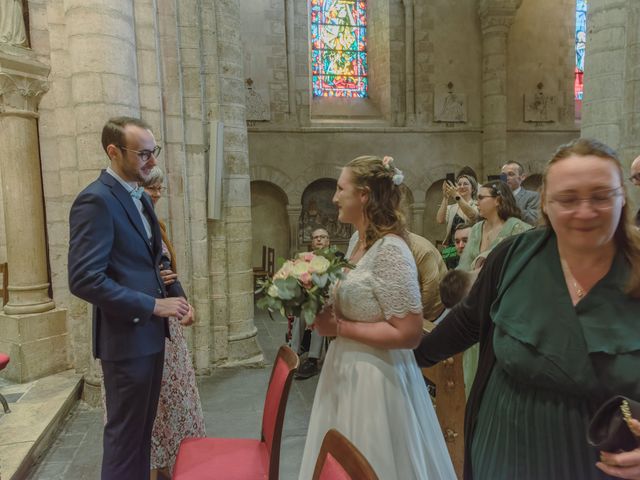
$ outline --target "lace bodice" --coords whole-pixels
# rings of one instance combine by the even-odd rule
[[[422,313],[422,307],[416,265],[410,250],[404,240],[394,235],[388,235],[375,242],[358,263],[356,268],[348,272],[345,278],[339,282],[334,293],[337,310],[344,319],[372,322],[386,320],[392,317],[404,317],[408,312]],[[351,238],[347,254],[348,259],[351,255],[358,241],[358,231]]]

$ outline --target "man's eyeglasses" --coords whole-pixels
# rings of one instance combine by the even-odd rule
[[[559,208],[565,212],[573,212],[579,209],[580,206],[583,201],[587,201],[591,208],[598,210],[605,210],[610,209],[614,206],[615,198],[622,195],[621,187],[610,189],[593,192],[589,197],[579,197],[573,194],[559,195],[552,197],[548,202],[557,204]]]
[[[315,235],[317,236],[312,236],[312,240],[323,239],[327,239],[329,238],[328,235]]]
[[[640,172],[629,177],[628,180],[637,185],[640,184]]]
[[[158,157],[162,149],[162,147],[158,145],[155,146],[153,150],[136,150],[130,149],[120,145],[117,147],[122,150],[136,153],[140,160],[144,162],[148,161],[152,155],[156,158]]]

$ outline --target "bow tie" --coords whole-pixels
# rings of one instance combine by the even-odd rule
[[[144,192],[144,188],[140,186],[137,187],[130,191],[130,194],[132,198],[140,200],[141,197],[143,192]]]

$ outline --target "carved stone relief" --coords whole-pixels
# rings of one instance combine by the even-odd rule
[[[556,122],[558,118],[558,109],[555,95],[550,95],[544,92],[542,83],[539,83],[535,93],[524,94],[524,122],[545,123]]]
[[[448,89],[448,93],[436,93],[434,101],[434,122],[459,123],[463,123],[467,122],[467,98],[466,94],[457,93],[453,91],[453,85],[451,82],[447,85]]]
[[[332,203],[332,199],[335,192],[336,181],[327,179],[316,181],[309,185],[305,190],[302,197],[302,210],[300,216],[298,234],[298,244],[301,246],[310,244],[312,232],[318,228],[323,228],[327,230],[332,243],[343,243],[348,242],[352,233],[352,229],[350,224],[344,224],[338,221],[338,212],[336,206]]]
[[[270,112],[269,103],[264,101],[261,95],[254,89],[253,85],[254,81],[250,77],[245,81],[246,87],[245,95],[246,103],[246,121],[270,121]]]

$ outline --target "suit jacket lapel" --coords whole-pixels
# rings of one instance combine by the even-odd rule
[[[134,226],[139,235],[141,236],[151,253],[153,253],[151,244],[150,243],[139,212],[129,193],[125,189],[116,179],[104,171],[100,178],[102,182],[111,187],[112,194],[116,197],[123,207],[129,219]]]
[[[159,223],[153,207],[145,192],[141,197],[141,201],[150,221],[150,225],[152,234],[152,251],[155,257],[159,257],[162,251],[162,238]]]

